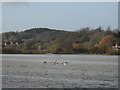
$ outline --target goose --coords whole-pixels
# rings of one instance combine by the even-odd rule
[[[65,65],[69,62],[62,62],[63,65]]]
[[[57,59],[55,62],[52,63],[56,65],[58,64]]]
[[[46,60],[45,62],[44,60],[43,64],[47,64]]]

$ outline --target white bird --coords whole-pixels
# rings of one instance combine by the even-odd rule
[[[64,62],[61,64],[65,65],[69,62]]]

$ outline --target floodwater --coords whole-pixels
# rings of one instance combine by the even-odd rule
[[[7,55],[2,55],[2,83],[3,88],[106,88],[117,88],[118,86],[118,56],[100,55],[89,55],[65,54],[40,54],[5,54]],[[58,64],[53,64],[50,62],[58,61]],[[62,62],[68,62],[66,65],[62,64]],[[43,64],[44,61],[48,62],[45,64]]]

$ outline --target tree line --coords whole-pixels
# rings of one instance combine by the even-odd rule
[[[12,54],[16,54],[20,53],[25,54],[31,54],[46,53],[65,54],[103,54],[116,55],[120,55],[120,32],[118,29],[114,30],[110,30],[112,29],[109,27],[105,30],[101,28],[103,27],[99,27],[95,29],[91,29],[88,27],[78,30],[74,31],[70,31],[58,30],[46,28],[34,28],[27,30],[19,32],[6,32],[1,34],[2,36],[2,53],[4,54],[8,54],[8,53]]]

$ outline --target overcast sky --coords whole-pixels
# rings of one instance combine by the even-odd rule
[[[28,29],[36,27],[51,28],[56,29],[71,30],[71,31],[85,27],[96,28],[99,26],[103,26],[101,27],[106,28],[109,26],[114,29],[118,28],[118,3],[116,2],[79,2],[75,3],[71,2],[44,2],[46,3],[40,2],[31,2],[29,3],[7,3],[3,4],[2,9],[2,23],[3,27],[2,28],[3,32],[10,31],[19,31]]]

